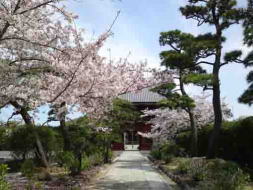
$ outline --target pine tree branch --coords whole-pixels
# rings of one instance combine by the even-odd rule
[[[198,62],[194,65],[196,66],[202,64],[214,65],[215,64],[207,61],[201,61],[199,62]]]

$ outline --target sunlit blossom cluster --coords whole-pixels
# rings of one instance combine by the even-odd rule
[[[147,117],[151,118],[147,123],[151,124],[151,132],[147,133],[139,133],[142,137],[157,139],[160,141],[164,141],[174,139],[179,132],[186,130],[190,128],[190,120],[189,115],[187,111],[183,109],[171,109],[167,108],[163,109],[159,108],[160,109],[149,110],[145,110],[143,117]],[[195,106],[193,110],[194,117],[197,127],[200,128],[207,126],[209,124],[214,122],[214,114],[212,104],[208,99],[207,96],[196,96],[194,98],[195,102]],[[227,104],[223,103],[222,108],[224,119],[225,120],[232,116],[231,111],[227,105]]]
[[[0,107],[7,105],[12,101],[17,101],[22,105],[34,109],[43,104],[59,104],[64,102],[68,105],[78,105],[79,111],[93,115],[98,115],[104,112],[111,103],[112,99],[125,92],[139,89],[151,83],[144,75],[148,70],[145,64],[131,64],[125,59],[117,61],[110,61],[99,55],[99,51],[108,37],[112,34],[109,30],[94,40],[85,41],[85,30],[76,28],[75,21],[78,18],[73,13],[69,12],[56,0],[2,0],[0,7],[0,57],[1,61],[0,68]]]

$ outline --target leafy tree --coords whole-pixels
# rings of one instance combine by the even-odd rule
[[[109,110],[104,119],[99,123],[98,132],[98,138],[100,139],[101,145],[105,149],[103,150],[104,154],[104,161],[106,164],[109,160],[109,158],[110,150],[112,142],[119,141],[123,140],[122,139],[122,133],[127,129],[133,127],[136,122],[140,119],[140,112],[136,110],[135,106],[130,102],[117,98],[113,100],[113,104],[111,110]]]
[[[28,152],[29,153],[33,153],[35,152],[34,147],[35,142],[35,138],[33,134],[33,128],[26,126],[20,126],[13,130],[8,140],[8,148],[12,151],[14,151],[15,156],[16,156],[20,158],[21,156],[24,161],[27,157]]]
[[[67,165],[70,170],[72,175],[74,175],[78,174],[82,171],[83,161],[84,157],[94,153],[98,147],[97,146],[97,140],[95,128],[92,124],[88,117],[82,117],[80,118],[72,121],[66,122],[66,126],[68,127],[68,137],[70,141],[69,148],[70,149],[66,151],[64,148],[63,152],[59,152],[59,157],[61,164],[66,165]]]
[[[132,103],[128,101],[120,99],[121,98],[115,98],[113,101],[112,107],[110,111],[107,113],[106,117],[107,117],[106,121],[108,124],[121,132],[125,130],[127,125],[132,125],[137,122],[138,118],[139,120],[140,113]]]
[[[206,43],[212,44],[215,50],[212,54],[207,57],[211,58],[214,57],[213,61],[206,61],[202,62],[212,66],[212,76],[213,106],[215,118],[213,132],[209,140],[208,151],[207,156],[210,158],[214,157],[218,142],[221,125],[223,120],[221,107],[220,86],[220,71],[221,67],[230,63],[235,62],[242,62],[238,59],[242,55],[241,51],[233,51],[225,54],[223,62],[222,57],[223,43],[225,42],[225,38],[223,36],[224,31],[231,27],[231,26],[239,23],[243,16],[241,9],[236,8],[237,2],[236,0],[188,0],[189,4],[185,6],[180,8],[181,13],[188,19],[192,19],[196,20],[199,26],[206,24],[214,27],[215,31],[213,35],[203,35],[202,39],[206,39]],[[213,38],[210,42],[208,37]],[[203,51],[204,55],[206,53]]]
[[[38,134],[45,152],[46,158],[48,160],[54,156],[51,155],[53,155],[62,149],[62,143],[57,132],[51,128],[47,127],[36,127],[36,128],[29,126],[18,126],[10,132],[10,135],[7,140],[8,140],[6,144],[9,149],[10,150],[14,151],[15,156],[20,157],[24,160],[28,158],[28,155],[32,155],[34,154],[36,156],[37,160],[41,160],[39,152],[35,145],[36,143],[36,138],[34,135],[34,131],[35,129],[37,134]]]

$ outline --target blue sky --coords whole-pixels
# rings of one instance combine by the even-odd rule
[[[107,49],[111,49],[111,54],[113,58],[126,57],[130,51],[131,52],[130,61],[134,62],[138,62],[143,60],[147,60],[149,65],[153,67],[159,67],[160,62],[159,58],[159,54],[164,48],[160,47],[158,41],[160,32],[176,29],[195,34],[195,35],[214,30],[208,26],[197,27],[196,22],[184,19],[179,11],[179,7],[185,4],[186,0],[124,0],[120,1],[100,0],[85,0],[67,4],[70,9],[79,15],[79,21],[76,23],[87,30],[87,34],[96,36],[104,32],[111,24],[115,17],[116,13],[120,10],[121,14],[113,28],[114,35],[107,42],[101,53],[106,56],[110,55]],[[243,91],[248,87],[245,79],[249,70],[245,69],[242,65],[233,64],[223,68],[221,71],[221,87],[222,95],[230,106],[234,114],[234,118],[237,118],[241,116],[253,115],[253,108],[246,106],[248,105],[239,104],[237,100]],[[242,45],[242,30],[241,26],[233,26],[232,28],[226,31],[227,41],[224,45],[225,51],[228,51],[238,49],[242,49],[245,55],[250,49]],[[190,87],[188,89],[189,93],[194,94],[199,93],[201,90]],[[247,1],[245,0],[238,0],[238,6],[245,6]]]
[[[166,48],[160,47],[158,41],[160,32],[177,29],[197,35],[201,33],[212,31],[212,28],[207,26],[197,27],[196,22],[184,19],[179,11],[179,7],[185,4],[186,0],[104,0],[77,0],[66,3],[67,8],[79,15],[78,26],[86,29],[87,38],[95,37],[106,31],[110,26],[119,10],[122,11],[112,30],[114,34],[106,43],[104,48],[101,50],[101,54],[108,57],[110,48],[112,58],[126,57],[131,52],[129,60],[137,63],[146,59],[150,67],[159,67],[160,62],[159,57],[159,53]],[[234,64],[223,68],[221,72],[221,84],[222,96],[226,97],[226,101],[232,109],[235,118],[248,115],[253,115],[253,108],[248,107],[247,105],[239,104],[237,100],[247,86],[245,78],[249,70],[240,65]],[[242,30],[240,26],[235,26],[225,32],[228,40],[224,46],[226,51],[238,49],[242,49],[245,53],[250,49],[242,45]],[[200,93],[200,89],[189,87],[188,91],[192,94]],[[238,3],[241,7],[246,5],[246,0],[239,0]],[[6,112],[0,115],[2,118],[10,114]]]

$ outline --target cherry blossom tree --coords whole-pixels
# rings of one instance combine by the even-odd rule
[[[65,8],[60,6],[59,1],[55,0],[3,0],[0,4],[0,52],[1,68],[0,75],[1,79],[0,86],[0,105],[3,107],[10,104],[16,108],[16,114],[21,114],[26,124],[33,125],[33,121],[28,111],[40,103],[39,98],[39,89],[41,85],[41,75],[46,72],[49,72],[54,63],[57,54],[66,54],[71,44],[69,42],[71,37],[75,36],[74,40],[79,38],[77,31],[73,28],[72,23],[75,18],[75,16],[65,10]],[[36,137],[37,149],[42,158],[44,166],[48,165],[43,149],[37,134],[35,134]]]
[[[54,105],[58,104],[59,110],[57,115],[65,132],[67,131],[65,125],[66,105],[77,105],[80,111],[94,116],[99,115],[105,111],[113,98],[124,92],[137,89],[144,85],[148,84],[144,72],[146,68],[145,64],[131,64],[126,60],[121,60],[117,62],[108,61],[103,57],[99,56],[99,51],[105,41],[111,34],[110,29],[100,36],[95,40],[87,42],[84,39],[84,30],[80,30],[76,28],[74,21],[77,17],[61,6],[57,0],[7,0],[1,2],[0,7],[0,80],[0,104],[1,108],[7,105],[11,105],[16,109],[14,114],[20,114],[27,125],[34,125],[34,121],[29,111],[36,109],[39,106],[48,103]],[[48,164],[41,144],[38,135],[34,134],[36,137],[37,149],[41,156],[44,165],[48,167]]]
[[[169,140],[173,140],[180,131],[190,129],[190,119],[188,113],[183,109],[171,109],[167,108],[163,109],[159,108],[160,109],[148,110],[144,111],[144,115],[141,117],[152,117],[148,122],[151,126],[151,132],[147,133],[139,133],[141,136],[154,139],[159,142],[163,142]],[[207,96],[197,96],[193,98],[195,101],[195,106],[193,109],[194,117],[197,127],[200,128],[204,127],[209,124],[214,122],[214,113],[212,107],[212,103],[207,100]],[[228,119],[232,116],[231,111],[227,105],[228,104],[222,103],[222,110],[224,115],[224,119]]]

